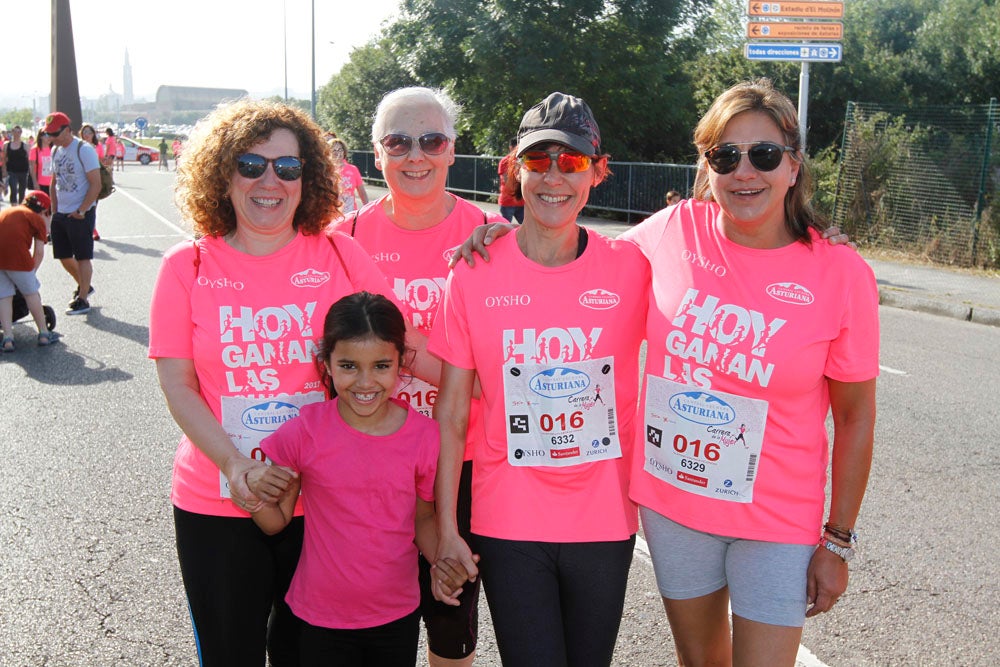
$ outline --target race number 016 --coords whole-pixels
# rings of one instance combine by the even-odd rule
[[[539,421],[541,429],[545,432],[551,432],[558,426],[559,430],[564,431],[571,429],[575,430],[582,428],[584,421],[582,411],[576,411],[567,416],[565,412],[554,416],[546,413],[541,415]]]
[[[702,441],[699,439],[689,441],[681,434],[677,434],[673,440],[673,448],[680,454],[692,456],[696,458],[702,457],[707,460],[713,462],[718,461],[721,455],[720,450],[720,445],[716,443],[706,443],[702,449]],[[693,447],[693,453],[687,454],[689,447]]]

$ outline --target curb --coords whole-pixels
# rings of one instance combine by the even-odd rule
[[[992,326],[1000,327],[1000,311],[986,307],[975,307],[968,305],[915,296],[883,288],[879,288],[879,300],[881,305],[922,312],[935,315]]]

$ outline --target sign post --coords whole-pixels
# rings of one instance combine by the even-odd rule
[[[747,27],[748,42],[745,48],[745,57],[751,60],[772,61],[800,61],[799,101],[798,114],[799,118],[801,147],[805,152],[809,85],[809,67],[811,62],[840,62],[842,58],[842,46],[839,42],[843,37],[843,24],[839,21],[830,21],[825,19],[841,19],[844,14],[844,3],[827,0],[764,2],[760,0],[748,0],[747,13],[749,17],[763,17],[764,20],[750,20]],[[832,40],[826,43],[779,43],[757,40],[778,40],[782,39],[821,40]],[[801,19],[813,19],[809,23]]]

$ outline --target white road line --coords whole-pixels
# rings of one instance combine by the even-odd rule
[[[894,369],[890,367],[879,365],[880,370],[891,374],[902,375],[909,375],[905,371]]]
[[[808,649],[804,646],[800,645],[797,653],[795,667],[829,667],[820,660]],[[651,564],[651,557],[647,543],[641,535],[636,535],[635,551],[640,557],[644,561]]]
[[[115,191],[128,198],[170,229],[187,238],[193,238],[192,234],[176,225],[168,220],[144,203],[123,189],[119,189]]]

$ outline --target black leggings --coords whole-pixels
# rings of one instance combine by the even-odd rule
[[[411,667],[415,666],[419,632],[419,610],[400,619],[374,628],[350,629],[333,629],[314,626],[303,622],[301,649],[302,667]]]
[[[265,535],[250,518],[218,517],[187,512],[174,507],[174,516],[178,556],[191,614],[201,667],[262,667],[265,663],[265,647],[273,667],[297,667],[301,621],[294,617],[284,600],[301,551],[304,524],[302,517],[295,517],[285,530],[274,536]]]
[[[634,548],[635,536],[627,540],[610,542],[554,543],[512,541],[474,535],[474,550],[482,556],[479,565],[493,622],[502,663],[506,666],[527,667],[608,667],[611,663],[623,611],[628,575]]]
[[[438,601],[433,596],[431,588],[430,565],[421,554],[419,560],[419,578],[421,593],[420,611],[426,628],[429,648],[432,653],[443,658],[452,659],[465,658],[476,649],[478,634],[478,605],[481,577],[474,582],[466,582],[459,597],[460,606],[451,606]],[[456,512],[459,533],[466,541],[472,543],[470,534],[472,461],[465,461],[462,468]]]

